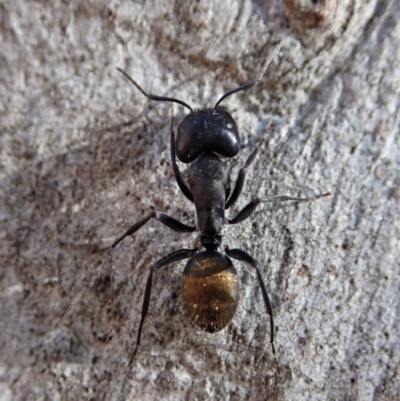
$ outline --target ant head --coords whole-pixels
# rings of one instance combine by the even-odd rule
[[[241,91],[245,91],[258,84],[267,67],[269,62],[264,65],[260,77],[226,93],[219,99],[213,108],[209,108],[194,110],[186,103],[178,99],[158,96],[146,93],[129,75],[119,68],[118,69],[142,94],[151,100],[160,101],[166,101],[180,104],[189,109],[190,112],[179,125],[176,142],[176,154],[180,162],[189,163],[195,160],[200,154],[213,152],[228,158],[236,156],[240,150],[240,139],[236,124],[230,113],[224,108],[219,106],[221,102],[231,95]]]
[[[202,153],[214,152],[224,157],[230,158],[236,156],[240,150],[240,138],[237,126],[231,114],[222,106],[217,108],[208,108],[195,110],[187,115],[178,126],[176,142],[176,153],[179,160],[185,163],[190,163],[196,159]]]

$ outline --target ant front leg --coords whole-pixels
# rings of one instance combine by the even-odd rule
[[[225,209],[229,209],[238,199],[242,191],[244,185],[247,169],[253,162],[265,138],[262,138],[256,147],[250,155],[246,161],[244,166],[240,170],[236,182],[234,189],[231,194],[225,205]],[[274,130],[275,126],[275,122],[271,122],[268,129],[270,133]]]
[[[152,281],[153,273],[158,270],[162,267],[174,262],[182,260],[187,259],[193,256],[198,250],[195,248],[193,249],[181,249],[173,252],[165,256],[159,260],[154,263],[150,268],[150,272],[147,281],[145,289],[144,297],[142,306],[141,319],[139,326],[136,345],[135,349],[128,365],[130,365],[135,355],[140,344],[141,335],[143,327],[144,321],[148,313],[149,306],[151,293]]]
[[[190,226],[180,222],[177,220],[167,215],[160,212],[153,211],[133,225],[120,237],[113,243],[111,247],[113,248],[125,238],[133,234],[149,221],[150,219],[154,218],[162,223],[171,229],[177,232],[192,232],[196,229],[194,226]]]
[[[232,219],[228,220],[228,224],[236,224],[241,222],[245,220],[250,216],[260,203],[276,203],[292,201],[301,202],[305,202],[318,199],[323,197],[330,196],[332,193],[326,193],[310,198],[301,198],[286,196],[278,195],[270,196],[266,198],[255,198],[244,207],[237,215],[237,216]]]
[[[194,202],[193,195],[188,185],[185,181],[176,162],[175,136],[174,133],[173,128],[173,124],[174,120],[172,118],[171,127],[171,137],[170,141],[171,153],[171,162],[176,181],[180,189],[189,201]]]
[[[230,196],[225,205],[225,209],[229,208],[236,202],[240,195],[242,191],[244,185],[247,169],[253,162],[261,146],[263,139],[262,139],[250,155],[246,161],[245,164],[239,171],[235,186]]]

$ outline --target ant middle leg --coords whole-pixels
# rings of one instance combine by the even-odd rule
[[[270,196],[266,198],[255,198],[244,207],[237,215],[237,216],[232,219],[228,220],[228,224],[236,224],[241,222],[245,220],[250,216],[260,203],[276,203],[292,201],[301,202],[306,202],[314,200],[331,195],[331,193],[329,192],[309,198],[301,198],[293,197],[282,195],[276,195]]]
[[[130,227],[123,235],[116,240],[114,242],[111,246],[113,248],[125,238],[133,234],[149,221],[150,219],[154,218],[171,229],[177,232],[191,232],[195,231],[196,227],[187,225],[167,215],[160,212],[153,211]]]

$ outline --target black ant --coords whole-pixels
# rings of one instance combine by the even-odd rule
[[[259,150],[261,142],[254,149],[239,172],[232,192],[230,182],[230,171],[223,158],[232,158],[240,152],[240,140],[236,123],[228,110],[218,105],[230,95],[252,88],[258,84],[272,58],[264,66],[258,78],[224,94],[213,107],[194,110],[186,103],[178,99],[147,94],[124,70],[118,69],[144,96],[151,100],[173,102],[188,108],[190,112],[178,126],[176,140],[172,124],[170,142],[172,167],[177,184],[184,195],[196,206],[197,226],[200,233],[193,249],[180,249],[170,253],[151,265],[146,285],[134,356],[139,346],[144,321],[148,313],[152,285],[153,273],[168,264],[189,258],[183,273],[182,301],[185,308],[193,322],[207,332],[212,333],[222,330],[234,317],[239,301],[239,282],[236,270],[230,258],[243,261],[255,269],[265,305],[270,321],[270,340],[274,357],[276,353],[274,343],[274,326],[272,306],[256,259],[243,250],[224,248],[225,254],[218,251],[222,240],[221,231],[225,224],[237,224],[247,219],[261,202],[306,201],[328,195],[320,195],[313,198],[298,198],[287,196],[273,196],[253,199],[232,219],[225,218],[225,211],[234,205],[242,192],[247,170],[254,160]],[[153,218],[177,232],[194,232],[197,227],[184,224],[177,220],[160,212],[153,211],[133,225],[111,245],[114,247],[126,237],[133,234]],[[188,183],[184,180],[176,161],[176,156],[182,162],[188,164]]]

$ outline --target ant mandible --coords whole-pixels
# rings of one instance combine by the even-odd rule
[[[230,95],[252,88],[259,83],[274,55],[272,55],[265,64],[258,78],[224,94],[212,108],[192,109],[188,104],[178,99],[147,94],[124,70],[118,69],[140,92],[150,100],[173,102],[188,108],[190,112],[178,126],[176,139],[172,124],[170,142],[172,167],[177,184],[184,195],[195,204],[199,236],[193,249],[179,249],[163,257],[150,266],[150,270],[146,285],[134,356],[140,343],[144,321],[148,313],[152,285],[153,273],[165,266],[189,258],[183,273],[182,296],[183,304],[192,321],[206,332],[212,333],[222,330],[234,317],[239,301],[239,280],[231,258],[244,262],[255,269],[264,302],[270,321],[270,341],[275,358],[273,310],[259,267],[259,262],[244,250],[224,248],[225,255],[219,251],[222,239],[221,232],[226,222],[230,225],[240,223],[248,218],[261,202],[307,201],[329,195],[320,195],[313,198],[299,198],[279,195],[253,199],[232,219],[225,218],[225,211],[234,205],[242,192],[247,170],[256,157],[261,143],[254,149],[239,172],[233,190],[231,191],[229,167],[222,158],[232,158],[240,152],[240,140],[236,123],[228,110],[218,105]],[[153,211],[137,222],[112,244],[113,248],[125,238],[133,234],[153,218],[176,232],[194,232],[196,227],[185,224],[161,212]],[[175,158],[188,165],[188,183],[184,180]]]

